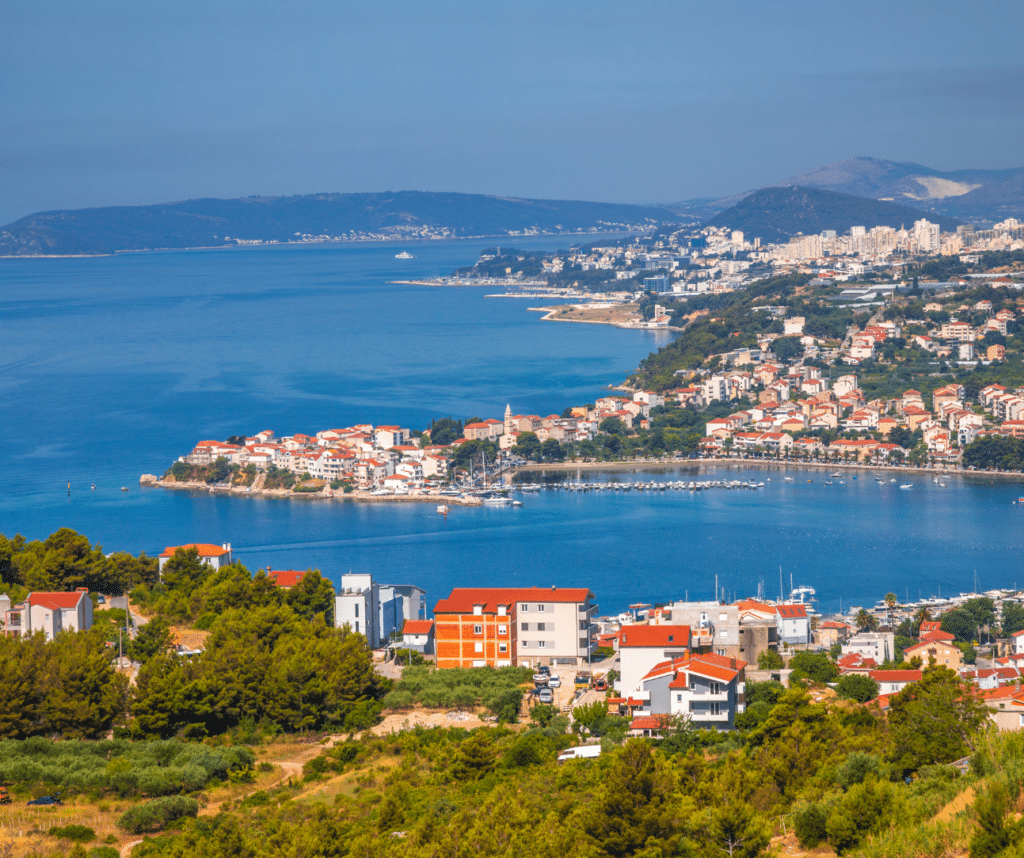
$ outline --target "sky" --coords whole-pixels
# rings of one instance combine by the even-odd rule
[[[928,0],[733,2],[564,0],[367,2],[90,0],[86,3],[0,0],[0,225],[40,210],[167,202],[192,198],[402,190],[453,191],[522,197],[652,203],[729,195],[770,184],[835,161],[862,155],[945,169],[1024,167],[1024,62],[1020,49],[1024,2],[996,0],[982,4]]]

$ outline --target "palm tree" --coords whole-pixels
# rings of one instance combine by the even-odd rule
[[[888,614],[888,623],[891,630],[893,625],[892,616],[892,612],[898,600],[896,594],[892,592],[887,592],[884,597],[884,601],[886,605]]]
[[[859,631],[876,631],[879,625],[878,620],[863,607],[854,618]]]

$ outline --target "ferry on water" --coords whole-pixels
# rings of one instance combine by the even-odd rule
[[[404,251],[395,255],[395,259],[413,259],[416,257],[410,253],[406,251]]]

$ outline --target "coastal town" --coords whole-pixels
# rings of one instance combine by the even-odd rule
[[[680,718],[696,728],[727,730],[751,726],[744,720],[746,683],[781,682],[784,687],[807,678],[812,667],[825,673],[825,684],[843,691],[843,677],[862,677],[870,692],[860,702],[872,701],[884,711],[891,697],[922,678],[922,670],[935,665],[950,669],[977,690],[998,730],[1024,728],[1024,693],[1019,685],[1024,667],[1024,593],[1006,589],[903,603],[891,592],[872,607],[850,606],[843,613],[821,617],[814,606],[814,588],[801,586],[773,601],[761,592],[754,598],[636,603],[617,615],[600,615],[593,591],[586,587],[457,587],[430,608],[424,590],[414,584],[384,584],[368,573],[342,573],[337,589],[313,570],[267,570],[256,575],[283,594],[316,580],[333,626],[362,635],[380,668],[411,654],[440,670],[522,667],[535,671],[535,686],[523,705],[554,704],[571,716],[574,708],[601,700],[615,716],[627,718],[632,736],[657,737],[677,728]],[[133,639],[147,619],[134,613],[131,596],[95,595],[83,587],[74,592],[32,592],[19,602],[0,595],[0,615],[5,635],[17,638],[39,633],[50,642],[63,633],[87,633],[102,612],[116,606],[135,619],[128,634]],[[216,575],[237,568],[232,545],[196,544],[168,547],[157,557],[159,576],[190,559]],[[204,653],[208,632],[173,630],[167,643],[183,658]],[[120,666],[134,671],[128,659]]]

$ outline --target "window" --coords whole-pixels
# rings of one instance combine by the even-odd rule
[[[543,641],[539,641],[538,643],[538,647],[541,648],[545,648],[547,642]]]
[[[483,633],[483,629],[482,625],[474,625],[474,634],[476,635],[480,635]]]
[[[507,612],[507,609],[505,605],[498,605],[497,612],[498,616],[506,616]]]
[[[710,692],[713,694],[717,694],[721,693],[721,685],[717,682],[712,682],[710,685]]]
[[[538,623],[537,626],[537,630],[540,631],[546,631],[546,624],[544,623]]]
[[[722,613],[720,614],[719,615],[719,622],[723,622],[727,621],[727,614],[723,613]]]
[[[674,635],[668,635],[668,642],[673,642],[674,640]]]
[[[474,644],[474,651],[477,653],[483,653],[483,642],[478,642]]]
[[[719,632],[719,637],[723,639],[729,638],[728,637],[728,632],[727,630],[723,630]]]
[[[716,716],[721,714],[721,707],[720,703],[716,702],[712,702],[710,705],[710,714]]]
[[[498,653],[507,653],[508,649],[507,643],[499,643],[498,648]]]
[[[359,616],[359,604],[355,602],[354,607],[354,609],[355,613],[354,615],[357,619]]]
[[[359,622],[357,619],[355,622],[355,631],[357,634],[360,633]]]
[[[499,635],[508,635],[508,625],[499,625],[497,630]]]
[[[529,608],[528,604],[524,603],[520,605],[520,610],[523,612],[528,612]]]
[[[472,613],[476,616],[482,615],[482,605],[475,605]]]
[[[521,631],[525,632],[529,630],[529,624],[525,622],[524,622],[522,623],[521,624]]]
[[[545,605],[541,604],[537,604],[537,611],[540,612],[544,612],[545,610]]]
[[[677,694],[677,702],[681,702],[682,700],[682,694]]]
[[[725,653],[726,654],[724,649],[716,649],[716,654],[720,656],[725,656]]]

